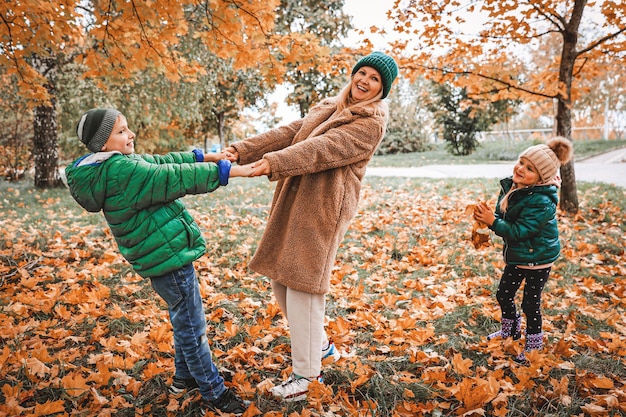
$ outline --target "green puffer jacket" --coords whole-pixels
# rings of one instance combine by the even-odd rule
[[[499,195],[496,211],[496,218],[490,229],[504,240],[503,256],[506,263],[510,265],[530,266],[550,264],[558,258],[560,251],[560,246],[556,215],[556,210],[558,199],[556,185],[542,185],[516,190],[509,197],[509,203],[506,213],[502,213],[499,208],[501,200],[513,185],[512,178],[508,177],[500,181],[502,188]]]
[[[230,164],[218,165],[214,163],[197,163],[205,157],[200,150],[189,152],[171,153],[164,155],[124,155],[118,152],[102,152],[81,157],[66,168],[67,181],[73,198],[84,208],[91,212],[103,211],[121,253],[141,277],[159,276],[176,270],[196,260],[205,253],[206,245],[199,228],[179,198],[189,194],[199,194],[214,191],[220,184],[220,171],[230,170]]]

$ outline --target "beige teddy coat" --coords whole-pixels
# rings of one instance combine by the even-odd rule
[[[302,119],[231,145],[238,151],[240,164],[247,164],[263,158],[269,162],[271,172],[268,180],[277,182],[266,228],[249,266],[253,270],[295,290],[316,294],[326,294],[329,290],[331,273],[339,246],[352,219],[356,213],[362,181],[367,165],[385,134],[386,126],[387,104],[381,100],[362,108],[347,109],[335,115],[336,108],[335,99],[328,99],[310,109],[309,115]]]

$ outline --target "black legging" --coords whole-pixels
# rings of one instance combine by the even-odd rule
[[[551,267],[536,270],[522,269],[511,265],[507,265],[504,270],[497,291],[496,298],[501,308],[503,318],[515,320],[517,315],[515,303],[515,295],[523,280],[526,280],[522,303],[522,309],[526,318],[526,334],[536,334],[541,333],[542,329],[541,298],[541,294],[550,273]]]

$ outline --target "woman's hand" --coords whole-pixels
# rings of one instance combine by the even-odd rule
[[[253,169],[253,172],[251,176],[258,176],[267,175],[269,176],[271,172],[269,163],[266,159],[262,159],[260,160],[255,162],[251,164]]]
[[[485,202],[480,202],[482,203],[477,204],[474,210],[474,218],[478,221],[485,223],[489,226],[493,225],[495,220],[495,216],[492,211]]]

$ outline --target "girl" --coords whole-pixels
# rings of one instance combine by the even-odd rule
[[[350,81],[337,96],[323,101],[311,109],[307,116],[290,124],[234,144],[226,150],[236,155],[238,162],[246,164],[251,163],[256,168],[252,176],[267,175],[269,180],[277,182],[266,228],[250,265],[251,269],[270,278],[275,297],[289,323],[293,372],[285,382],[272,388],[271,392],[277,397],[289,401],[298,401],[306,398],[310,381],[321,380],[321,360],[325,357],[339,358],[340,354],[327,337],[324,328],[325,294],[330,290],[330,278],[338,247],[357,209],[361,184],[368,163],[385,134],[388,118],[388,106],[384,101],[398,72],[397,63],[389,56],[378,51],[360,59],[352,69]]]
[[[475,219],[485,223],[499,236],[504,240],[503,254],[506,265],[499,284],[496,297],[501,309],[501,330],[489,335],[488,340],[497,337],[519,339],[521,335],[521,316],[516,312],[515,295],[523,280],[526,280],[521,308],[526,318],[526,337],[524,351],[514,359],[522,363],[526,361],[525,352],[541,349],[543,344],[541,305],[541,294],[554,262],[559,257],[560,247],[556,216],[557,202],[557,190],[560,185],[560,179],[557,175],[558,168],[570,160],[573,150],[571,142],[563,137],[555,137],[547,143],[528,147],[521,155],[513,170],[513,176],[501,180],[501,189],[494,214],[484,202],[477,205],[474,214]]]

